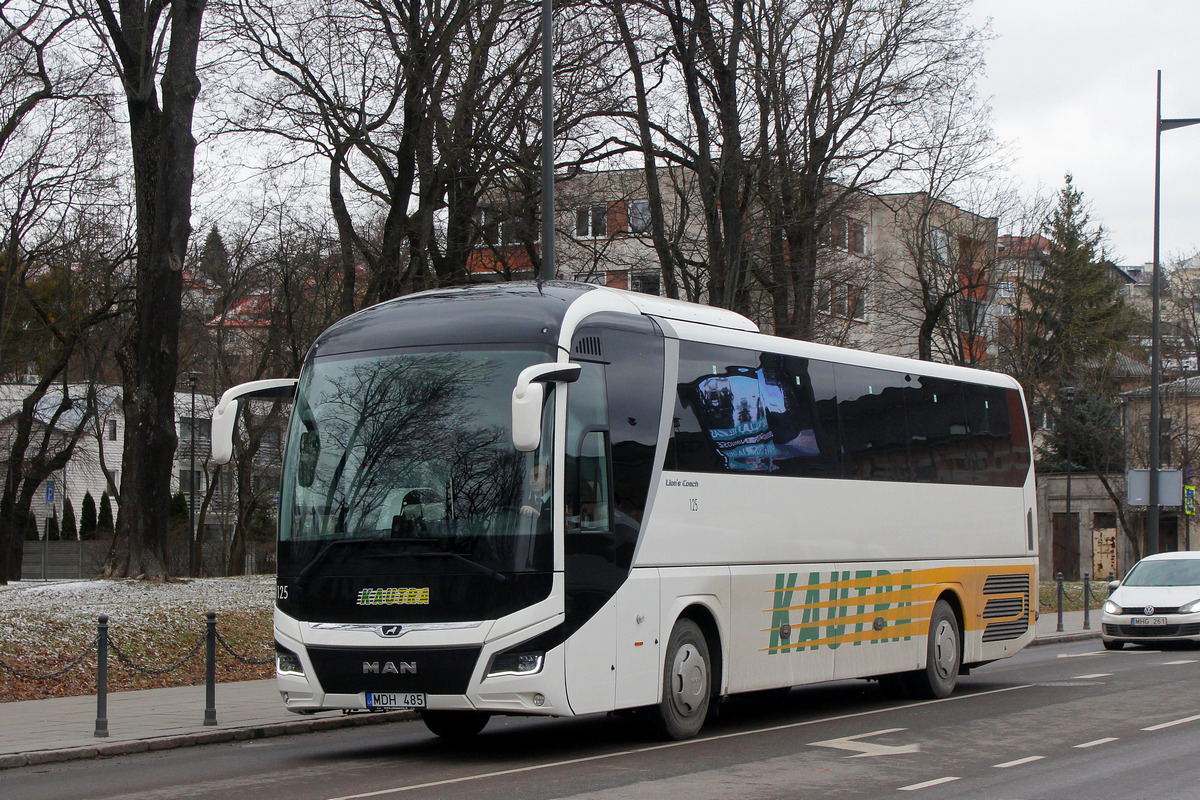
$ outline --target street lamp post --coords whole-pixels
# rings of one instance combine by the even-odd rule
[[[1065,430],[1066,460],[1067,475],[1066,480],[1065,515],[1065,525],[1068,541],[1072,539],[1077,543],[1079,532],[1077,528],[1073,523],[1072,512],[1072,482],[1073,466],[1072,459],[1073,455],[1074,415],[1075,411],[1074,404],[1076,388],[1071,386],[1060,388],[1061,398],[1070,406],[1070,412],[1071,427]],[[1066,406],[1064,406],[1064,420],[1067,412]]]
[[[555,276],[554,207],[554,143],[552,47],[552,20],[553,0],[542,0],[541,11],[542,129],[541,170],[542,186],[542,233],[541,262],[538,281],[552,280]]]
[[[190,456],[189,479],[189,489],[190,493],[189,506],[189,540],[188,544],[189,558],[189,577],[194,578],[196,574],[195,555],[196,544],[195,539],[195,456],[196,421],[195,398],[197,372],[189,372],[187,375],[191,398],[191,416],[189,426],[189,452]]]
[[[1157,73],[1155,166],[1153,223],[1152,323],[1149,466],[1148,508],[1147,515],[1147,556],[1159,552],[1159,493],[1161,400],[1160,395],[1161,367],[1160,363],[1161,341],[1160,314],[1160,225],[1161,137],[1163,131],[1200,124],[1200,118],[1162,119],[1161,114],[1161,69]]]

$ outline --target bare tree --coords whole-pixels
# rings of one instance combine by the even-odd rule
[[[116,0],[97,0],[89,21],[102,46],[106,64],[119,77],[128,116],[136,213],[135,316],[121,359],[124,376],[125,447],[122,468],[122,501],[116,536],[125,544],[105,566],[108,575],[140,575],[160,581],[168,576],[165,548],[173,457],[176,443],[174,397],[182,290],[182,271],[189,237],[195,149],[192,127],[195,105],[200,89],[196,66],[206,0]]]

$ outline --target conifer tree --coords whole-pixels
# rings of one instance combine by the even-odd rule
[[[1103,252],[1104,229],[1092,226],[1081,191],[1074,187],[1072,175],[1067,174],[1056,207],[1044,224],[1043,234],[1053,242],[1049,255],[1040,259],[1039,271],[1021,277],[1023,302],[1016,311],[1018,340],[1011,369],[1044,408],[1052,407],[1063,386],[1098,388],[1095,381],[1112,374],[1111,365],[1128,341],[1133,319],[1124,302],[1114,266]]]
[[[81,508],[80,529],[79,531],[81,540],[91,540],[96,538],[98,520],[96,503],[92,495],[89,491],[85,493]]]
[[[69,499],[64,497],[63,510],[63,515],[61,529],[61,538],[65,541],[77,541],[79,537],[78,534],[77,523],[73,505]]]
[[[45,537],[47,541],[57,541],[61,539],[59,522],[57,516],[56,512],[47,518],[45,526]]]
[[[114,529],[114,523],[111,502],[107,493],[103,493],[100,502],[97,521],[97,532],[100,534],[109,535],[113,533]]]

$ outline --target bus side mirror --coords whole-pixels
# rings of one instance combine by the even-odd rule
[[[219,464],[226,464],[231,460],[233,449],[233,436],[242,397],[251,397],[289,399],[294,397],[298,379],[293,378],[253,381],[235,386],[225,391],[213,411],[211,431],[211,447],[213,461]]]
[[[515,449],[519,452],[532,452],[539,446],[542,426],[542,407],[545,397],[545,383],[573,382],[578,379],[581,371],[580,365],[551,362],[528,366],[519,374],[512,396],[512,438]]]

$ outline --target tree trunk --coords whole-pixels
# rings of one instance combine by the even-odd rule
[[[129,114],[137,210],[136,317],[126,351],[125,398],[126,423],[121,506],[117,534],[128,546],[124,558],[110,566],[113,574],[161,580],[167,578],[166,540],[173,458],[176,446],[174,390],[178,365],[178,342],[182,297],[182,271],[190,227],[195,141],[192,135],[193,113],[200,86],[195,70],[205,0],[174,0],[169,7],[170,41],[161,83],[163,108],[159,109],[155,92],[155,49],[159,46],[157,22],[137,0],[122,0],[120,22],[108,12],[105,22],[124,71]]]

